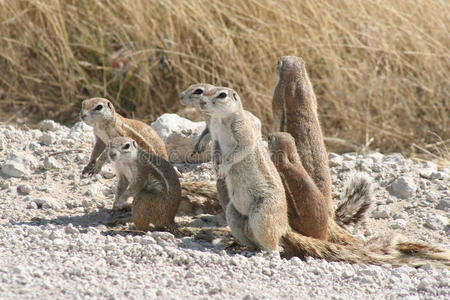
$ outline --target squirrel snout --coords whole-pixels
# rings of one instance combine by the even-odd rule
[[[118,156],[117,151],[113,150],[110,150],[108,153],[110,158],[112,161],[116,160],[117,156]]]
[[[202,101],[201,99],[200,104],[201,109],[204,109],[206,106],[207,102],[203,100]]]

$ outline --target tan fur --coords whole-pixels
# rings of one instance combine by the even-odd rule
[[[290,133],[294,138],[296,143],[297,149],[304,167],[326,199],[331,202],[331,178],[328,163],[328,158],[320,125],[317,113],[317,106],[316,97],[311,83],[306,70],[304,61],[300,58],[293,56],[284,56],[279,59],[277,67],[278,81],[274,91],[272,106],[273,114],[275,121],[276,131],[281,131]],[[329,214],[333,214],[332,209]]]
[[[118,191],[118,198],[123,201],[130,197],[134,197],[132,205],[132,220],[138,230],[147,231],[150,223],[160,228],[172,225],[181,200],[181,186],[176,172],[169,162],[161,157],[151,154],[139,147],[134,140],[128,137],[115,137],[111,142],[108,152],[111,160],[115,162],[119,178]]]
[[[141,148],[152,154],[160,156],[167,160],[168,156],[164,143],[156,132],[148,125],[140,121],[125,118],[116,113],[112,104],[109,100],[102,98],[92,98],[83,101],[80,116],[83,121],[94,128],[95,139],[95,143],[89,163],[83,170],[83,174],[93,175],[99,172],[107,157],[105,150],[111,140],[116,137],[129,137],[136,141]],[[95,109],[101,105],[100,111]]]
[[[281,176],[285,190],[288,206],[289,223],[291,228],[304,235],[323,240],[327,240],[328,236],[329,207],[329,203],[318,189],[315,184],[302,165],[301,160],[297,152],[294,139],[289,133],[281,132],[269,134],[268,142],[272,160]]]

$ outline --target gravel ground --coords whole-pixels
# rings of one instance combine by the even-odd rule
[[[166,232],[150,232],[144,235],[127,231],[131,226],[112,227],[103,225],[109,220],[115,184],[114,171],[107,165],[98,176],[87,179],[80,178],[81,170],[88,160],[93,139],[91,129],[80,123],[68,128],[47,120],[37,129],[19,128],[9,125],[0,127],[0,164],[2,168],[0,179],[0,299],[92,298],[125,299],[158,298],[165,299],[201,298],[206,299],[270,299],[274,298],[303,299],[311,298],[320,299],[450,299],[450,271],[432,268],[430,264],[417,269],[406,266],[400,267],[356,265],[311,259],[305,261],[295,258],[287,260],[273,254],[226,248],[219,238],[211,241],[185,237],[178,237]],[[399,154],[384,155],[376,153],[363,156],[353,153],[339,155],[331,153],[330,158],[335,192],[338,199],[344,180],[355,170],[367,172],[376,182],[376,202],[366,221],[358,228],[349,228],[358,236],[368,238],[378,235],[402,234],[415,241],[425,241],[450,248],[449,234],[450,196],[449,186],[450,168],[438,170],[432,162],[416,164]],[[213,179],[209,163],[196,166],[179,166],[186,179]],[[218,222],[214,216],[204,215],[200,217],[178,216],[176,222],[198,226],[208,226]]]

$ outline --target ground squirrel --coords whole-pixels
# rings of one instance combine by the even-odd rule
[[[118,114],[109,100],[102,98],[92,98],[83,101],[80,116],[82,121],[94,128],[95,144],[88,164],[82,171],[82,175],[93,175],[99,172],[107,159],[107,154],[105,150],[111,139],[122,136],[126,137],[130,137],[136,141],[139,146],[150,153],[160,156],[167,160],[168,157],[164,143],[156,132],[148,125],[140,121],[125,118]]]
[[[250,248],[258,248],[269,251],[280,251],[280,243],[288,248],[295,255],[358,263],[382,264],[387,263],[395,265],[405,263],[417,265],[426,263],[430,258],[440,260],[438,263],[450,263],[448,251],[422,245],[428,249],[422,251],[416,244],[401,243],[382,245],[384,248],[367,245],[363,248],[359,245],[341,245],[305,236],[293,231],[288,224],[287,204],[282,181],[275,166],[271,160],[269,153],[262,144],[243,109],[239,96],[234,90],[227,88],[214,88],[204,93],[205,98],[201,100],[201,108],[210,118],[210,132],[213,139],[218,141],[221,149],[223,158],[218,168],[218,177],[225,177],[230,198],[226,211],[227,222],[235,239],[240,243]],[[399,249],[401,244],[404,249]]]
[[[316,97],[311,83],[306,70],[304,61],[300,58],[293,56],[283,56],[278,60],[277,67],[278,82],[274,90],[272,105],[272,110],[275,122],[276,131],[289,132],[294,138],[296,143],[297,149],[304,167],[326,199],[331,202],[331,178],[328,163],[328,158],[320,125],[317,113],[317,106]]]
[[[268,142],[271,158],[277,169],[282,179],[288,205],[288,211],[289,223],[291,227],[298,232],[308,236],[324,240],[328,239],[328,224],[329,220],[328,207],[329,203],[322,194],[306,171],[303,167],[299,156],[297,152],[294,139],[289,133],[283,132],[269,134],[268,138]]]
[[[134,197],[132,205],[132,220],[138,230],[147,231],[150,223],[154,225],[158,228],[166,227],[174,223],[174,218],[180,205],[181,197],[181,186],[176,172],[170,163],[161,157],[151,154],[140,148],[134,140],[128,137],[117,137],[112,139],[109,145],[108,155],[115,164],[119,179],[117,190],[119,202],[125,201],[130,197]]]
[[[282,183],[277,171],[270,159],[269,154],[264,148],[248,117],[244,112],[240,98],[234,90],[227,88],[214,88],[203,93],[207,100],[202,99],[200,104],[203,111],[210,119],[209,129],[213,140],[217,141],[220,147],[222,155],[222,160],[218,167],[218,178],[225,178],[230,200],[226,209],[226,219],[234,237],[242,244],[250,248],[260,248],[271,251],[279,250],[279,238],[288,231],[287,206]]]
[[[190,86],[179,95],[181,104],[186,106],[195,107],[199,107],[203,98],[204,101],[204,93],[212,89],[216,88],[216,86],[205,83],[198,83]],[[206,114],[202,114],[205,120],[206,126],[205,128],[199,137],[197,142],[193,149],[193,153],[199,153],[204,151],[211,139],[209,127],[210,127],[210,117]],[[225,212],[229,200],[228,191],[226,187],[226,182],[224,178],[217,178],[216,185],[219,202]],[[221,151],[218,142],[213,140],[213,147],[212,156],[213,165],[216,171],[221,160]],[[256,132],[261,133],[261,121],[251,113],[245,110],[245,113],[251,120]]]

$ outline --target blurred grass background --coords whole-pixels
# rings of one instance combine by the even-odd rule
[[[296,55],[304,58],[318,98],[321,122],[327,137],[343,139],[349,143],[384,152],[400,152],[415,157],[425,156],[446,162],[450,161],[450,78],[450,0],[330,0],[326,1],[266,0],[211,0],[203,1],[159,0],[103,0],[0,0],[0,105],[2,121],[13,121],[19,115],[30,121],[50,118],[68,124],[76,121],[81,100],[95,95],[111,99],[121,114],[150,121],[165,112],[176,112],[179,108],[178,93],[192,83],[204,82],[233,87],[240,93],[245,107],[263,120],[267,130],[271,125],[271,96],[276,79],[274,70],[279,55]]]

